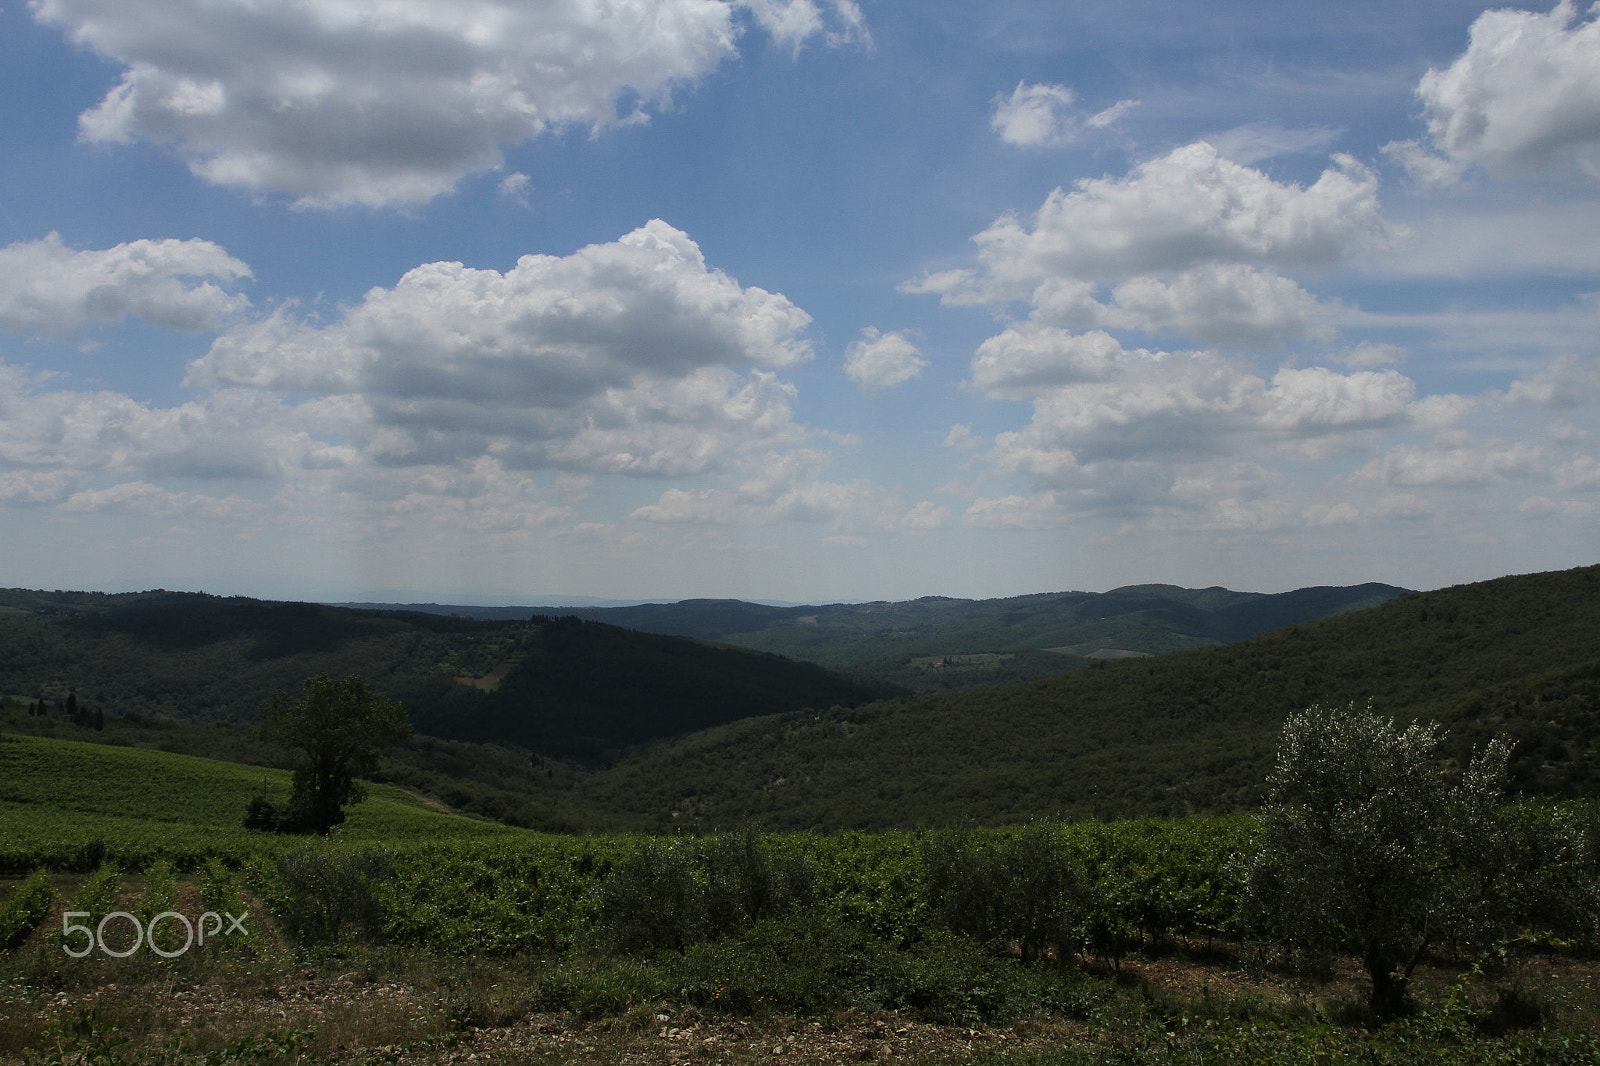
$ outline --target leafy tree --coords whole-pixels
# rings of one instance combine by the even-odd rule
[[[364,792],[356,777],[373,772],[383,747],[410,738],[411,728],[402,704],[372,690],[363,678],[353,675],[339,680],[321,674],[306,680],[299,698],[277,691],[262,706],[260,736],[297,754],[300,765],[294,774],[294,792],[288,810],[281,815],[263,800],[253,801],[246,823],[255,829],[273,827],[297,831],[325,832],[344,821],[344,807],[363,798]]]
[[[1510,874],[1496,810],[1511,746],[1502,739],[1489,742],[1454,783],[1444,777],[1434,755],[1440,739],[1436,723],[1403,726],[1352,704],[1347,708],[1314,706],[1291,716],[1285,724],[1261,822],[1258,852],[1248,870],[1243,906],[1246,928],[1310,951],[1357,949],[1372,983],[1371,1006],[1380,1017],[1403,1013],[1409,1006],[1408,983],[1413,969],[1430,946],[1447,939],[1482,943],[1510,916],[1503,906]]]

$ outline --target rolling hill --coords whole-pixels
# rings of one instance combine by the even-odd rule
[[[21,873],[41,861],[56,870],[80,867],[78,852],[109,842],[121,858],[139,865],[160,852],[190,862],[212,854],[236,858],[254,850],[305,846],[306,837],[250,834],[241,827],[242,814],[253,794],[285,799],[291,788],[289,772],[169,753],[42,737],[8,735],[0,745],[0,872]],[[437,810],[397,787],[376,785],[366,800],[353,806],[338,838],[348,843],[412,841],[504,836],[514,829]]]
[[[1108,816],[1238,810],[1258,803],[1284,716],[1309,704],[1371,701],[1382,714],[1438,719],[1450,728],[1449,751],[1459,761],[1472,746],[1502,731],[1518,740],[1512,768],[1516,789],[1529,794],[1594,795],[1600,784],[1600,566],[1563,572],[1516,577],[1399,597],[1374,608],[1298,625],[1232,644],[1153,657],[1112,661],[1043,681],[747,720],[664,743],[576,784],[574,802],[670,824],[726,825],[749,822],[772,828],[886,828],[971,821],[998,823],[1049,815]]]
[[[120,601],[83,594],[0,595],[0,684],[31,699],[41,675],[59,700],[66,678],[90,679],[75,690],[83,700],[174,709],[182,727],[135,716],[111,719],[104,739],[271,762],[236,726],[253,708],[251,697],[316,672],[361,672],[407,702],[421,736],[395,753],[380,776],[515,824],[551,829],[757,825],[773,828],[880,828],[968,822],[1003,823],[1047,815],[1102,816],[1233,811],[1258,803],[1284,715],[1313,702],[1372,701],[1382,713],[1439,719],[1449,727],[1452,760],[1500,731],[1516,737],[1515,786],[1526,795],[1600,794],[1600,566],[1390,597],[1388,587],[1359,587],[1382,602],[1230,643],[1151,656],[1098,659],[1083,669],[1028,683],[872,700],[884,688],[767,654],[569,618],[489,623],[445,616],[151,594]],[[1332,612],[1359,599],[1356,590],[1305,590],[1268,601],[1227,592],[1140,585],[1079,606],[1079,625],[1133,626],[1181,624],[1217,640],[1277,618]],[[1017,633],[1056,608],[1025,596],[1008,617]],[[914,600],[899,618],[945,609]],[[25,721],[15,704],[0,712],[13,728]]]
[[[164,717],[186,722],[254,722],[261,702],[275,690],[293,691],[308,676],[361,674],[377,689],[403,702],[420,731],[447,738],[510,740],[546,754],[594,759],[633,744],[757,715],[870,700],[899,691],[889,685],[769,654],[564,618],[491,622],[430,614],[366,610],[162,591],[126,595],[0,591],[0,696],[43,701],[57,715],[71,695],[78,706],[112,716]]]

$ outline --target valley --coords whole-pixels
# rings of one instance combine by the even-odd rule
[[[1109,598],[886,605],[805,613],[746,633],[838,630],[813,647],[843,649],[852,631],[873,657],[892,641],[904,671],[1002,671],[1017,660],[1095,647],[1066,668],[1035,680],[922,692],[848,662],[819,663],[738,645],[721,629],[700,638],[569,616],[479,620],[444,613],[287,604],[159,592],[121,596],[12,590],[1,595],[0,940],[0,1061],[123,1064],[525,1061],[807,1063],[895,1060],[1023,1066],[1206,1061],[1369,1063],[1581,1062],[1600,1054],[1600,803],[1600,566],[1431,591],[1309,590],[1267,600],[1214,590],[1124,589]],[[1495,891],[1499,947],[1462,925],[1417,957],[1407,1015],[1376,1014],[1356,958],[1271,946],[1244,906],[1285,719],[1314,703],[1441,729],[1429,773],[1453,782],[1495,736],[1510,742],[1499,805],[1460,861],[1494,860],[1508,887],[1466,880],[1443,894]],[[347,820],[324,839],[244,828],[252,797],[287,802],[295,761],[253,733],[253,703],[312,674],[349,671],[406,700],[416,735],[390,750]],[[249,913],[250,934],[171,957],[62,953],[68,913],[87,915],[92,936],[114,909],[148,922],[161,911]],[[750,624],[750,605],[685,607],[697,625]]]

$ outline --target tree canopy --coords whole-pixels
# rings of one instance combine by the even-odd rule
[[[1315,951],[1353,948],[1360,953],[1372,983],[1372,1007],[1381,1015],[1399,1013],[1407,1004],[1407,980],[1426,949],[1446,938],[1479,943],[1509,916],[1501,891],[1514,868],[1494,842],[1502,835],[1496,816],[1510,747],[1503,739],[1489,743],[1454,782],[1442,775],[1434,754],[1440,738],[1436,723],[1403,725],[1352,705],[1344,708],[1315,706],[1291,716],[1285,724],[1266,803],[1262,809],[1259,850],[1249,871],[1244,904],[1248,924],[1272,938]]]
[[[357,777],[372,773],[385,746],[411,737],[411,728],[402,704],[372,690],[363,678],[353,675],[339,680],[321,674],[304,681],[302,694],[294,698],[279,690],[262,705],[261,736],[295,753],[300,764],[295,772],[293,797],[281,827],[324,832],[344,821],[344,807],[364,797]]]

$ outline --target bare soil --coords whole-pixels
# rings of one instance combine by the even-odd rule
[[[899,1016],[843,1012],[825,1020],[774,1016],[740,1018],[662,1003],[638,1007],[621,1016],[595,1019],[529,1010],[517,982],[479,988],[477,1018],[451,1018],[450,989],[435,982],[305,970],[278,973],[260,963],[212,966],[206,984],[187,983],[173,972],[151,969],[90,988],[52,991],[15,979],[0,983],[0,1063],[11,1066],[52,1048],[53,1033],[91,1014],[103,1032],[114,1028],[134,1039],[131,1047],[161,1048],[182,1037],[197,1054],[246,1038],[300,1031],[304,1050],[327,1062],[416,1064],[523,1063],[629,1064],[653,1066],[708,1062],[769,1066],[808,1066],[870,1062],[966,1063],[1040,1052],[1091,1038],[1086,1023],[1038,1018],[1002,1028],[934,1025]],[[1148,999],[1238,1016],[1313,1011],[1326,1018],[1362,1001],[1365,985],[1353,963],[1340,961],[1318,979],[1241,963],[1235,953],[1188,949],[1129,961],[1103,978],[1130,987]],[[1567,999],[1568,1020],[1600,1024],[1593,990],[1600,989],[1600,962],[1541,957],[1522,961],[1488,978],[1476,997],[1487,1003],[1504,987],[1590,991]],[[1418,972],[1419,989],[1441,989],[1457,972],[1444,967]]]

